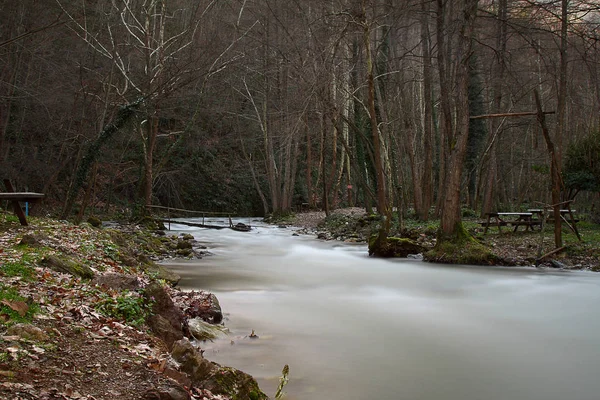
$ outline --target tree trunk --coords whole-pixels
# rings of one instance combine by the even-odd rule
[[[457,69],[456,73],[457,89],[455,94],[456,102],[456,129],[452,137],[452,146],[448,148],[449,152],[449,161],[446,173],[445,185],[443,193],[442,211],[438,243],[447,240],[456,240],[462,232],[461,215],[461,180],[466,152],[469,132],[469,99],[468,95],[469,81],[469,59],[471,55],[472,39],[477,11],[478,0],[465,0],[460,29],[456,50],[456,57]],[[449,97],[445,102],[450,103]]]
[[[429,16],[430,4],[428,0],[422,0],[421,31],[421,36],[423,59],[423,132],[424,138],[423,142],[424,154],[424,158],[423,175],[421,180],[422,190],[422,197],[419,219],[426,222],[429,218],[429,213],[433,200],[433,180],[432,176],[433,168],[433,137],[434,133],[433,120],[432,80],[433,82],[431,59],[429,21]]]
[[[384,172],[382,149],[378,126],[378,120],[376,112],[375,97],[374,66],[371,44],[371,30],[368,21],[365,20],[363,26],[363,36],[366,55],[367,71],[368,99],[368,107],[373,145],[374,159],[377,184],[377,209],[379,214],[387,220],[382,228],[386,231],[385,234],[389,233],[389,210],[387,205],[386,188],[386,178]],[[363,12],[366,16],[366,2],[363,0]]]

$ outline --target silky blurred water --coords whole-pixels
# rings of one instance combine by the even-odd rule
[[[242,221],[256,227],[250,232],[201,229],[174,224],[171,229],[192,234],[198,241],[206,244],[213,255],[197,261],[171,262],[168,266],[183,277],[180,286],[184,289],[205,289],[217,294],[232,335],[202,346],[208,359],[243,370],[257,378],[262,389],[270,396],[274,395],[281,369],[287,363],[290,367],[290,381],[286,389],[288,399],[337,400],[387,399],[426,400],[567,400],[600,400],[600,275],[594,273],[553,271],[530,268],[491,268],[434,265],[414,260],[384,260],[368,258],[365,246],[318,241],[308,236],[293,236],[293,229],[266,226],[250,219]],[[247,338],[253,329],[260,339]]]

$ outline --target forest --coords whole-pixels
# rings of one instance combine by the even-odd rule
[[[11,180],[17,189],[46,193],[45,208],[63,218],[88,213],[141,213],[150,205],[254,215],[283,214],[304,208],[328,210],[357,205],[386,217],[394,209],[422,220],[441,216],[441,230],[452,234],[465,207],[481,215],[490,211],[516,209],[578,198],[578,208],[592,208],[600,190],[599,132],[600,80],[600,4],[591,0],[24,0],[1,0],[3,22],[0,28],[0,178]]]

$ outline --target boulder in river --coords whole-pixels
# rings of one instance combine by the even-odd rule
[[[222,322],[223,316],[219,302],[216,296],[212,293],[208,293],[202,298],[194,298],[190,303],[185,311],[186,315],[192,318],[198,317],[209,323],[217,324]]]
[[[389,258],[395,257],[404,258],[411,254],[420,254],[427,250],[427,249],[410,239],[404,238],[389,237],[384,240],[378,240],[378,236],[373,236],[369,242],[369,255],[378,257]]]
[[[227,328],[220,325],[216,325],[212,324],[206,322],[200,318],[195,318],[188,320],[188,329],[191,336],[195,339],[200,341],[213,340],[217,338],[220,335],[228,332]]]

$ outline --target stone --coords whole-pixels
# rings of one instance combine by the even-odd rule
[[[180,281],[181,277],[177,274],[169,270],[163,266],[153,262],[148,259],[147,262],[144,262],[144,268],[149,275],[154,275],[156,279],[163,280],[174,286]]]
[[[166,377],[169,378],[186,387],[191,387],[192,385],[191,379],[184,373],[181,372],[175,369],[168,366],[166,366],[162,374]]]
[[[202,355],[191,343],[186,337],[180,340],[175,342],[171,351],[171,355],[175,361],[179,364],[180,370],[188,375],[194,385],[200,386],[199,384],[211,376],[211,371],[218,369],[217,365],[205,359]]]
[[[214,294],[210,293],[204,300],[196,299],[191,302],[186,310],[186,314],[191,318],[195,318],[198,317],[209,323],[218,324],[222,322],[223,316],[221,308],[218,299]]]
[[[90,224],[93,227],[98,228],[102,226],[102,222],[98,217],[94,216],[90,216],[87,220],[86,222]]]
[[[181,257],[189,257],[193,254],[193,250],[191,249],[181,249],[177,250],[176,254]]]
[[[151,389],[146,391],[142,396],[142,400],[187,400],[191,399],[189,392],[184,388],[180,386],[170,386],[172,387],[157,389]]]
[[[179,240],[177,243],[177,249],[192,249],[192,244],[190,240]]]
[[[137,276],[115,273],[109,273],[102,275],[96,276],[90,283],[107,289],[112,289],[117,291],[121,291],[126,290],[133,291],[138,289],[142,286]]]
[[[260,389],[255,379],[242,371],[232,368],[219,366],[218,368],[213,370],[211,376],[202,382],[202,387],[209,390],[214,394],[219,395],[224,395],[234,399],[245,400],[268,400],[268,398]]]
[[[253,377],[239,370],[233,368],[223,367],[217,364],[204,359],[201,354],[191,343],[188,339],[182,339],[174,344],[171,354],[174,360],[180,364],[180,370],[189,376],[194,386],[204,388],[217,395],[225,395],[232,399],[245,400],[268,400],[268,398],[259,388],[257,383]]]
[[[369,242],[369,255],[372,256],[387,258],[394,257],[406,258],[411,254],[421,254],[428,250],[411,239],[401,238],[389,237],[383,241],[379,240],[378,235],[374,235]]]
[[[147,319],[147,323],[153,333],[165,343],[168,349],[172,349],[174,343],[179,340],[183,339],[184,337],[182,329],[178,329],[171,324],[167,319],[160,315],[152,315]]]
[[[48,237],[48,236],[41,234],[25,234],[19,243],[19,245],[24,245],[32,247],[36,247],[40,246],[42,241],[50,239]]]
[[[58,272],[65,273],[80,277],[86,279],[94,279],[95,274],[91,268],[85,265],[77,263],[74,261],[67,258],[61,258],[57,256],[53,255],[48,255],[41,260],[42,266],[46,267]]]
[[[550,263],[551,267],[554,268],[563,269],[567,269],[568,267],[564,264],[559,261],[552,259],[551,258]]]
[[[151,305],[152,303],[152,315],[159,315],[166,319],[173,328],[179,331],[183,331],[183,328],[185,319],[182,310],[174,304],[171,298],[163,286],[159,283],[155,281],[146,286],[144,292],[144,296]]]
[[[12,336],[18,336],[24,339],[36,341],[45,341],[49,339],[48,335],[41,329],[33,325],[20,323],[9,327],[5,335]]]
[[[228,330],[221,325],[217,325],[211,324],[206,322],[200,318],[195,318],[188,320],[188,330],[191,336],[195,339],[200,341],[213,340],[217,338],[220,335],[228,332]]]

